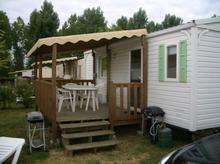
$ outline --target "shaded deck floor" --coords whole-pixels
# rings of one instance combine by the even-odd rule
[[[64,108],[61,112],[57,113],[57,121],[60,122],[71,121],[73,122],[91,120],[105,120],[109,118],[108,115],[108,108],[107,104],[100,104],[99,109],[100,110],[93,111],[91,107],[89,107],[88,111],[85,111],[85,108],[80,109],[79,106],[76,106],[76,112],[72,112],[70,109]]]
[[[100,104],[99,109],[100,110],[93,111],[91,107],[89,107],[88,111],[85,111],[85,108],[81,109],[77,104],[76,108],[76,112],[72,112],[70,108],[67,108],[67,107],[61,110],[61,112],[57,113],[57,122],[83,122],[95,120],[108,120],[109,118],[108,104]],[[123,112],[120,108],[116,108],[115,118],[114,119],[118,122],[114,122],[114,126],[120,125],[135,124],[140,123],[140,112],[137,113],[137,119],[134,119],[134,112],[132,111],[129,117],[129,113],[127,110],[123,110]]]

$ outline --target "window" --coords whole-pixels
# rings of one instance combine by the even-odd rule
[[[141,49],[136,49],[138,50],[132,50],[131,52],[130,67],[130,74],[131,82],[140,82],[141,76]]]
[[[167,78],[176,79],[177,77],[177,46],[175,45],[171,45],[173,46],[168,46],[167,49]]]
[[[107,75],[107,57],[100,57],[99,60],[99,77],[106,77]]]

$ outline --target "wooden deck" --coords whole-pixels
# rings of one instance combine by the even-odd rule
[[[61,112],[57,114],[57,122],[69,122],[67,121],[76,122],[84,121],[95,120],[107,120],[109,118],[108,115],[108,108],[107,104],[103,104],[105,105],[100,105],[100,109],[96,111],[93,111],[92,108],[89,108],[88,111],[85,111],[85,109],[80,109],[77,105],[76,110],[76,112],[69,111],[71,110],[69,109],[65,109],[61,111]]]
[[[100,104],[100,109],[94,112],[91,107],[86,112],[84,108],[82,109],[80,109],[77,105],[76,108],[76,112],[72,112],[71,109],[66,109],[68,108],[63,109],[60,113],[57,113],[57,121],[58,123],[63,122],[83,122],[101,120],[109,120],[109,108],[107,104]],[[135,116],[134,109],[129,112],[126,110],[121,111],[118,107],[115,114],[115,118],[117,118],[117,122],[112,126],[128,125],[129,124],[136,124],[140,123],[140,112],[137,112],[137,118],[139,119],[134,119],[134,114]],[[128,118],[130,118],[129,120],[128,122]],[[111,124],[113,123],[111,122],[110,122]]]

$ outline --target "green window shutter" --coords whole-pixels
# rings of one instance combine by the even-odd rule
[[[160,44],[159,46],[158,59],[158,77],[159,81],[164,81],[165,75],[165,48],[164,44]]]
[[[181,41],[180,40],[179,47],[179,81],[183,83],[186,83],[187,81],[187,41],[185,40]]]

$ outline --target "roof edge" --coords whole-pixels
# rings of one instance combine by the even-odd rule
[[[195,23],[191,22],[188,23],[172,27],[162,30],[161,30],[154,32],[148,34],[147,37],[147,38],[151,38],[162,35],[169,33],[170,33],[183,30],[186,29],[187,29],[196,25]]]

